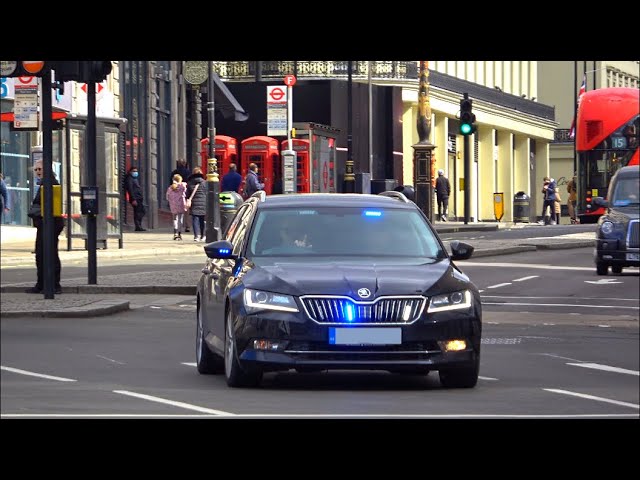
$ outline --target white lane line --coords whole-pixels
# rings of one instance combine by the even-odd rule
[[[572,362],[581,362],[580,360],[571,358],[569,357],[564,357],[560,355],[548,353],[540,353],[536,355],[539,355],[548,356],[564,360],[568,360]]]
[[[599,401],[632,408],[640,409],[640,405],[636,404],[609,399],[585,394],[563,390],[557,389],[546,389],[546,388],[542,390],[566,395],[575,396],[582,398]]]
[[[477,291],[480,293],[484,292],[484,289],[481,289]]]
[[[196,367],[197,364],[195,362],[191,363],[193,362],[183,362],[180,364],[193,367]]]
[[[545,306],[566,307],[577,308],[575,307],[586,308],[612,308],[625,309],[640,310],[640,307],[625,306],[621,306],[615,305],[616,306],[604,305],[595,305],[573,304],[563,304],[541,303],[531,303],[509,302],[484,302],[483,300],[482,305],[497,305],[520,306]],[[493,288],[492,286],[487,288]]]
[[[196,411],[216,415],[225,415],[229,416],[234,414],[224,411],[206,408],[181,402],[178,402],[157,397],[128,391],[120,390],[115,390],[112,392],[116,393],[130,396],[146,400],[165,404]]]
[[[511,285],[510,281],[509,283],[504,283],[498,284],[491,286],[486,287],[489,289],[497,288],[499,287]]]
[[[434,418],[550,418],[637,418],[637,414],[572,414],[568,415],[550,414],[475,414],[443,414],[439,415],[433,414],[238,414],[232,416],[237,419],[244,418],[372,418]],[[23,413],[19,414],[0,414],[0,418],[212,418],[212,415],[194,414],[71,414],[54,414]]]
[[[65,382],[75,382],[78,380],[61,377],[46,375],[14,368],[4,366],[0,366],[0,369],[19,374],[53,380]]]
[[[113,359],[99,355],[96,355],[96,357],[107,360],[108,361],[119,364],[123,365],[125,364],[124,362],[120,362]]]
[[[491,377],[478,376],[478,378],[482,380],[492,381],[496,381],[499,379]]]
[[[601,300],[605,299],[611,301],[626,301],[631,302],[638,303],[638,298],[623,298],[601,297],[572,297],[573,300]],[[509,295],[508,298],[513,299],[566,299],[566,296],[561,297],[547,296],[521,296]],[[483,298],[505,298],[504,295],[495,295],[497,296],[484,295]]]
[[[528,276],[517,279],[514,279],[513,282],[519,282],[528,280],[536,278],[539,278],[539,276],[535,275],[531,276]]]
[[[596,269],[592,267],[579,267],[565,266],[549,265],[531,264],[509,263],[491,263],[471,262],[465,261],[460,263],[460,266],[473,266],[496,267],[528,268],[536,269],[555,270],[585,271],[593,271]]]
[[[632,370],[615,367],[594,363],[567,363],[567,365],[577,366],[581,367],[594,369],[612,372],[619,373],[628,374],[638,376],[640,376],[640,372]]]

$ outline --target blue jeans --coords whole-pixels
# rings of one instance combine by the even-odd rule
[[[205,215],[192,215],[192,219],[193,227],[194,238],[205,237]]]

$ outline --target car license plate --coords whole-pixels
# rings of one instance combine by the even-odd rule
[[[626,260],[631,261],[640,261],[640,253],[626,253]]]
[[[375,328],[358,327],[346,328],[341,328],[331,327],[329,330],[329,344],[336,345],[394,345],[401,344],[401,327],[387,328],[383,327]]]

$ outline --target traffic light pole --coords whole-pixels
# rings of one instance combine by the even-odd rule
[[[464,218],[464,224],[468,224],[470,220],[471,189],[471,184],[470,180],[471,176],[470,151],[470,135],[464,135],[464,146],[463,144],[464,152],[464,210],[465,213]]]
[[[213,66],[211,60],[208,63],[208,83],[207,87],[208,133],[209,140],[208,149],[207,176],[206,231],[206,242],[209,243],[221,239],[220,230],[220,214],[219,199],[220,187],[219,176],[217,170],[217,161],[215,157],[215,106],[214,91]]]
[[[43,146],[43,172],[41,186],[41,201],[44,208],[43,215],[42,258],[43,286],[44,299],[54,299],[55,273],[54,243],[57,239],[55,237],[53,210],[53,187],[52,152],[53,148],[52,133],[52,104],[51,81],[51,71],[49,70],[42,77],[42,124]]]
[[[355,180],[353,154],[352,143],[352,83],[352,61],[348,61],[347,101],[347,159],[345,164],[344,187],[344,193],[355,193]]]
[[[96,84],[91,81],[87,83],[87,107],[86,140],[86,152],[87,180],[89,185],[95,187],[97,184],[96,137],[97,133],[96,122]],[[95,214],[90,214],[86,216],[87,236],[88,264],[88,284],[93,285],[97,284],[97,220]]]

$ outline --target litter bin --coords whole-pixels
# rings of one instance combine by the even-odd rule
[[[520,222],[523,223],[530,223],[530,197],[521,190],[514,195],[513,206],[513,219],[514,223]]]
[[[220,218],[220,225],[222,233],[226,232],[228,226],[237,212],[239,207],[244,201],[242,197],[239,193],[231,191],[219,192]]]

